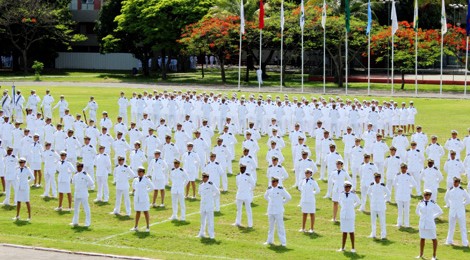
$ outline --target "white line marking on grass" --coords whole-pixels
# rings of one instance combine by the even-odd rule
[[[212,255],[199,254],[189,253],[190,252],[170,251],[162,250],[128,246],[116,245],[100,244],[90,243],[79,241],[65,241],[75,244],[88,245],[92,245],[109,248],[114,248],[127,249],[143,251],[151,252],[168,254],[177,255],[191,256],[196,257],[202,257],[220,259],[238,259],[229,257]],[[1,235],[12,237],[31,239],[35,239],[40,240],[56,242],[65,242],[62,240],[56,239],[31,236],[27,236],[8,234],[3,234]]]
[[[128,231],[120,233],[105,237],[94,242],[91,244],[97,244],[104,241],[120,236],[131,233],[135,232],[133,231]],[[153,226],[169,222],[174,221],[170,219],[167,219],[159,222],[151,223],[150,226]],[[236,204],[236,200],[235,202],[228,203],[226,204],[220,205],[221,208],[229,206]],[[199,211],[188,214],[186,214],[186,218],[187,217],[195,215],[200,214],[200,211]],[[253,199],[264,195],[265,194],[260,194],[255,196],[254,195]]]

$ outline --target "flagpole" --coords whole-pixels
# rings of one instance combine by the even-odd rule
[[[467,94],[467,77],[468,73],[467,69],[468,63],[468,57],[469,49],[468,51],[469,43],[469,36],[467,36],[466,39],[466,53],[465,68],[465,72],[464,93],[465,97]]]
[[[304,90],[304,31],[302,27],[301,32],[301,65],[301,91],[303,94]]]
[[[284,40],[283,39],[284,21],[284,1],[282,0],[281,5],[281,26],[281,45],[280,64],[280,92],[282,92],[283,88],[283,44]]]
[[[395,94],[394,93],[394,35],[392,32],[392,51],[391,68],[391,95]]]
[[[442,95],[443,87],[443,47],[444,37],[444,33],[443,35],[441,30],[441,49],[440,70],[440,95]]]
[[[326,27],[325,25],[323,36],[323,94],[327,93],[326,92]]]
[[[260,29],[260,48],[259,52],[260,50],[259,57],[259,70],[261,75],[259,75],[260,79],[258,80],[259,86],[259,91],[261,91],[262,72],[262,29]]]
[[[368,38],[368,95],[370,95],[370,44],[371,38],[370,33],[369,31]]]
[[[415,34],[415,96],[419,95],[418,94],[418,32],[416,29]]]
[[[345,79],[345,93],[347,96],[348,92],[348,33],[346,29],[345,46]]]
[[[238,77],[238,90],[242,89],[241,88],[241,71],[242,55],[242,31],[240,30],[239,47],[239,60]]]

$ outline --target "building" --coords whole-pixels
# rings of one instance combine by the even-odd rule
[[[77,23],[77,32],[87,36],[88,40],[73,45],[73,52],[99,52],[99,46],[97,36],[94,30],[95,24],[99,17],[99,13],[103,4],[105,0],[71,0],[70,7],[72,15],[72,19]]]

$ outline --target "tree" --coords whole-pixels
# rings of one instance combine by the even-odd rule
[[[42,42],[49,40],[61,43],[66,46],[70,46],[72,42],[85,40],[85,36],[78,34],[74,34],[72,29],[74,24],[71,19],[71,14],[68,8],[68,1],[64,0],[17,0],[13,1],[9,0],[0,0],[0,31],[21,54],[24,72],[26,73],[30,67],[28,56],[31,49]]]
[[[394,37],[394,64],[402,74],[402,82],[401,89],[404,89],[405,84],[404,77],[406,73],[413,72],[415,67],[415,31],[410,23],[404,21],[399,23],[399,28]],[[440,30],[429,29],[427,30],[419,29],[418,34],[418,64],[419,68],[427,68],[432,66],[440,60],[440,55],[441,51],[440,47],[441,37]],[[465,30],[460,28],[447,25],[450,27],[444,38],[444,52],[446,55],[458,57],[458,52],[465,49]],[[371,55],[374,56],[377,62],[384,60],[388,54],[388,45],[391,35],[391,27],[385,27],[372,36],[371,41]]]
[[[239,50],[238,41],[240,25],[240,18],[237,16],[228,16],[216,17],[207,16],[198,22],[187,26],[183,33],[179,42],[187,47],[185,48],[191,52],[200,52],[209,53],[215,56],[219,62],[221,69],[221,78],[223,83],[226,83],[225,70],[225,61],[230,59],[231,53],[238,53]],[[247,29],[255,27],[252,23],[248,22],[245,25]]]

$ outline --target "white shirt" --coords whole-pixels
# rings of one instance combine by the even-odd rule
[[[300,203],[308,203],[315,202],[315,195],[320,193],[320,189],[317,182],[312,178],[304,178],[299,185],[298,189],[300,190],[301,194],[301,198]]]
[[[419,228],[422,229],[429,229],[434,230],[436,229],[435,218],[436,218],[443,214],[442,210],[434,201],[430,200],[431,201],[425,201],[423,200],[418,203],[416,210],[416,215],[420,216],[419,223]]]
[[[291,195],[282,187],[281,186],[273,187],[270,186],[265,193],[264,197],[268,202],[268,214],[283,214],[284,212],[284,204],[290,201],[291,199]]]
[[[384,183],[379,183],[373,182],[369,187],[367,193],[369,195],[370,199],[370,205],[371,211],[385,211],[386,209],[386,202],[390,196],[391,194],[389,190],[385,185]]]
[[[171,190],[171,194],[184,194],[185,184],[189,181],[189,177],[185,171],[181,168],[173,168],[171,171],[170,175],[171,183],[172,183]]]
[[[465,209],[466,205],[470,204],[470,197],[466,190],[460,186],[456,187],[453,186],[446,192],[444,200],[449,207],[449,217],[453,217],[464,218],[465,220]]]
[[[398,173],[394,180],[394,185],[396,189],[395,196],[395,200],[398,201],[410,201],[411,197],[412,188],[416,186],[416,183],[413,177],[408,173]]]
[[[119,190],[128,190],[130,186],[129,181],[137,176],[133,170],[128,167],[129,166],[122,164],[124,165],[118,165],[115,167],[113,172],[114,180],[116,183],[116,189]]]
[[[252,177],[249,173],[245,172],[246,173],[239,173],[236,177],[236,182],[237,188],[236,199],[241,200],[252,200],[253,198],[253,191],[255,187],[255,183]]]
[[[74,198],[83,198],[85,199],[89,197],[88,189],[92,189],[94,187],[94,183],[92,177],[88,174],[85,172],[78,172],[73,176],[72,181],[73,185],[74,183],[75,189],[74,194]]]

